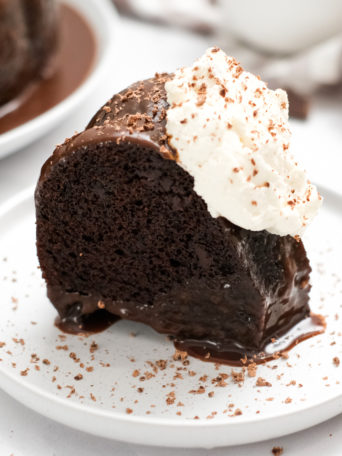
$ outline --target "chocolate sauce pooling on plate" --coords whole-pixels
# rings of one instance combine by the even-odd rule
[[[237,347],[228,351],[224,351],[212,341],[183,341],[172,337],[176,349],[182,351],[186,351],[189,355],[206,362],[212,362],[234,366],[239,366],[253,362],[259,364],[276,359],[298,345],[299,343],[317,335],[324,333],[326,325],[324,319],[319,315],[312,314],[300,322],[279,339],[272,342],[267,346],[264,352],[261,352],[248,359],[243,350]],[[107,329],[115,323],[122,319],[101,308],[92,314],[82,315],[81,304],[76,304],[70,308],[68,315],[62,318],[58,316],[55,321],[55,326],[63,332],[74,335],[81,334],[90,334],[99,333]]]
[[[57,69],[51,78],[41,80],[28,87],[18,99],[10,102],[16,108],[9,113],[7,104],[0,109],[0,135],[33,119],[55,106],[75,91],[86,78],[93,66],[96,53],[96,41],[93,32],[83,17],[72,8],[62,3],[60,11],[60,43],[59,50],[56,57],[57,61]]]
[[[239,347],[231,348],[227,351],[223,350],[220,346],[210,341],[190,341],[174,340],[174,344],[177,349],[181,351],[186,351],[189,355],[207,362],[212,362],[234,366],[239,366],[253,362],[260,364],[277,359],[282,356],[302,342],[317,335],[324,333],[326,325],[324,320],[318,315],[312,314],[310,316],[301,321],[278,339],[275,339],[266,346],[264,351],[255,354],[249,358]]]
[[[80,315],[80,305],[78,304],[72,307],[69,314],[62,318],[58,316],[55,321],[55,326],[63,332],[74,335],[81,334],[90,334],[102,332],[108,328],[121,318],[103,310],[100,309],[89,315]]]

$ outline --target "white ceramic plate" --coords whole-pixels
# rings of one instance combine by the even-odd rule
[[[0,387],[19,401],[46,416],[72,427],[101,436],[141,444],[187,447],[210,447],[240,444],[272,438],[307,428],[342,412],[341,366],[336,366],[332,360],[337,357],[342,358],[342,339],[340,319],[342,302],[341,261],[342,254],[341,197],[325,192],[326,199],[323,210],[307,234],[305,241],[313,267],[311,305],[314,311],[327,316],[327,333],[303,342],[290,352],[289,360],[280,359],[259,367],[255,378],[246,376],[243,383],[234,383],[231,367],[216,365],[189,358],[189,366],[172,359],[174,347],[165,337],[140,324],[121,321],[102,333],[87,337],[64,335],[54,325],[56,312],[48,300],[36,257],[33,189],[28,189],[0,207]],[[256,387],[256,377],[262,377],[273,386]],[[225,381],[219,387],[218,375]],[[165,366],[157,360],[167,360]],[[236,414],[237,409],[241,410],[241,415]]]
[[[46,133],[65,118],[87,99],[89,95],[98,85],[106,73],[111,63],[112,50],[115,40],[114,40],[117,28],[118,17],[110,0],[63,0],[63,2],[74,7],[82,14],[91,26],[94,32],[98,46],[96,59],[92,70],[85,80],[73,93],[51,109],[20,126],[0,135],[0,158],[10,154],[29,144]]]

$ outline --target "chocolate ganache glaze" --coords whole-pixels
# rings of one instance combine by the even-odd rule
[[[40,265],[47,284],[49,298],[59,313],[61,322],[71,323],[82,331],[82,322],[93,314],[103,311],[123,318],[146,323],[159,332],[171,335],[182,349],[189,349],[191,353],[231,361],[258,356],[272,339],[284,334],[297,323],[309,315],[309,275],[311,270],[302,242],[288,236],[278,236],[265,231],[251,231],[238,227],[222,217],[214,218],[209,213],[205,202],[194,190],[194,178],[177,164],[177,153],[169,145],[165,127],[168,106],[164,84],[173,75],[161,74],[150,79],[136,83],[113,97],[97,112],[84,131],[65,141],[44,164],[36,190],[37,246]]]

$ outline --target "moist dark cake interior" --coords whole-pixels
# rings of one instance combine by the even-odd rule
[[[8,102],[19,95],[30,83],[44,77],[51,72],[51,66],[58,43],[58,23],[57,4],[55,0],[0,0],[0,106]]]
[[[159,332],[173,336],[182,346],[232,359],[259,354],[271,338],[280,336],[309,314],[308,298],[310,266],[302,243],[289,236],[282,237],[265,231],[255,232],[240,228],[222,217],[212,218],[202,198],[195,193],[193,178],[177,164],[177,154],[168,144],[165,128],[167,104],[164,83],[171,75],[163,75],[137,83],[113,97],[92,119],[86,130],[59,146],[43,167],[36,191],[37,239],[38,256],[50,299],[64,321],[71,320],[82,326],[82,318],[100,310],[128,319],[146,323]]]

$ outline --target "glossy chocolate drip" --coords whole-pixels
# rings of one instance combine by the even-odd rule
[[[165,82],[172,78],[172,75],[164,73],[162,74],[157,74],[152,78],[132,84],[130,87],[117,94],[111,99],[97,112],[89,123],[87,129],[109,125],[122,135],[133,135],[156,145],[162,155],[172,159],[176,159],[176,151],[169,145],[166,133],[166,118],[167,110],[169,106],[166,97]]]
[[[53,53],[53,73],[49,68],[48,74],[43,77],[38,76],[33,80],[20,93],[16,93],[16,98],[0,108],[0,135],[33,119],[55,106],[75,91],[88,75],[93,66],[96,53],[96,40],[88,24],[73,8],[62,4],[60,8],[59,21],[59,45],[57,51]]]
[[[52,156],[45,163],[40,174],[40,182],[44,180],[49,174],[53,168],[64,156],[68,156],[74,150],[80,147],[85,147],[107,142],[114,141],[118,144],[122,141],[129,141],[152,149],[165,158],[177,160],[177,152],[169,145],[166,133],[166,114],[168,106],[164,84],[173,76],[163,73],[149,79],[135,83],[114,96],[95,114],[84,131],[66,140],[64,144],[57,146]]]
[[[97,310],[91,314],[81,314],[82,306],[77,303],[71,306],[68,310],[68,314],[63,317],[58,316],[56,319],[55,324],[61,331],[72,335],[83,334],[87,335],[102,332],[111,326],[120,319],[120,318],[115,315],[104,310]]]
[[[123,318],[148,324],[158,331],[172,336],[192,353],[199,355],[211,346],[212,358],[233,362],[241,358],[258,356],[274,337],[280,337],[294,325],[309,315],[308,299],[310,266],[302,243],[288,236],[282,237],[264,231],[254,232],[240,228],[221,217],[212,219],[204,201],[195,193],[193,178],[177,164],[177,156],[168,144],[165,130],[167,103],[164,84],[172,76],[163,74],[135,84],[115,96],[104,105],[93,118],[85,131],[73,137],[57,148],[44,165],[36,192],[38,257],[48,286],[48,295],[63,320],[67,320],[71,307],[77,304],[81,316],[93,314],[100,306],[108,312]]]
[[[233,341],[229,344],[216,343],[210,340],[203,341],[174,339],[175,346],[178,350],[187,352],[189,355],[200,359],[206,362],[212,362],[236,366],[246,365],[251,362],[259,364],[274,360],[287,355],[290,350],[294,348],[300,343],[325,332],[326,326],[324,319],[320,316],[313,314],[304,318],[299,312],[297,320],[293,314],[287,315],[288,320],[287,325],[278,332],[279,336],[275,333],[271,338],[265,339],[262,349],[255,351],[244,350]]]

